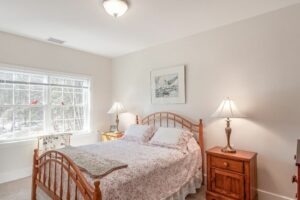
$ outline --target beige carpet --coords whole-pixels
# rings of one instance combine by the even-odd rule
[[[2,184],[0,184],[0,199],[3,200],[30,200],[31,190],[31,177],[27,177],[29,178],[26,178],[11,182]],[[204,195],[205,188],[203,186],[203,189],[199,190],[197,194],[191,195],[190,195],[185,199],[188,200],[205,200]]]

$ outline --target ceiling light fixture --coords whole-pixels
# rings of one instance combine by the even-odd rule
[[[123,15],[128,9],[128,4],[126,0],[104,0],[103,3],[104,8],[108,14],[109,14],[115,17],[119,17]]]

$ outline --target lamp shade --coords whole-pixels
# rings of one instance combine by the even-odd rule
[[[124,106],[119,102],[115,102],[108,112],[108,114],[118,114],[126,112],[126,110]]]
[[[212,117],[221,118],[237,118],[246,117],[240,113],[235,104],[233,100],[232,100],[227,97],[227,99],[223,100],[220,105],[216,111],[212,116]]]

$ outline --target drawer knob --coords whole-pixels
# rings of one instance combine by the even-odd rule
[[[292,178],[292,183],[297,183],[298,181],[297,176],[294,175]]]
[[[223,163],[224,167],[227,167],[225,168],[229,167],[229,163],[228,162],[225,162]]]
[[[296,154],[295,156],[294,154],[294,160],[298,159],[297,158]]]

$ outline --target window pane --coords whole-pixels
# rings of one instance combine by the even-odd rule
[[[85,80],[83,82],[83,87],[88,87],[89,85],[89,81]]]
[[[62,78],[54,77],[50,77],[50,83],[52,84],[56,84],[63,85],[64,83],[64,79]]]
[[[31,131],[35,132],[39,132],[44,130],[44,122],[42,121],[33,121],[35,122],[31,122]]]
[[[31,85],[30,87],[31,91],[44,91],[44,87],[46,86],[38,85]]]
[[[20,123],[28,124],[30,120],[29,117],[29,113],[30,109],[25,107],[26,108],[19,107],[21,108],[17,108],[14,110],[14,114],[15,122]]]
[[[75,127],[74,129],[74,120],[65,120],[64,122],[65,128],[65,132],[74,131]]]
[[[83,93],[83,89],[81,88],[75,88],[74,91],[76,93]]]
[[[13,84],[1,83],[0,84],[0,89],[11,89],[12,91],[13,88]],[[0,80],[1,80],[1,79],[0,78]]]
[[[8,133],[13,131],[12,127],[13,119],[13,108],[11,107],[0,107],[0,135],[3,134]]]
[[[13,74],[8,72],[1,72],[0,70],[0,80],[11,80],[9,81],[13,80]]]
[[[20,90],[29,90],[29,85],[27,84],[17,84],[19,83],[15,84],[15,89]]]
[[[58,132],[63,132],[64,130],[64,125],[63,120],[55,120],[54,122],[53,120],[52,128],[53,126],[53,131]]]
[[[29,114],[30,109],[28,108],[24,108],[20,107],[22,108],[16,108],[14,111],[14,128],[13,126],[14,131],[29,131],[30,129],[30,123]]]
[[[84,117],[84,111],[83,113],[84,109],[84,108],[79,106],[75,106],[77,107],[74,107],[75,111],[75,118],[76,118],[79,119],[77,118],[83,119]]]
[[[73,92],[71,88],[71,90],[69,89],[64,88],[63,101],[64,105],[73,105],[73,95],[72,91]],[[70,91],[72,92],[69,92]]]
[[[54,106],[56,107],[52,107],[51,110],[51,118],[52,120],[56,120],[63,119],[63,107],[61,106]]]
[[[68,107],[64,107],[64,119],[74,119],[74,107],[70,106]]]
[[[51,93],[54,92],[58,92],[62,93],[62,89],[64,89],[62,87],[52,86],[51,89]]]
[[[13,103],[13,90],[5,89],[0,89],[0,106],[3,105],[12,105]]]
[[[83,130],[84,124],[84,120],[82,119],[76,119],[75,122],[75,130],[78,131]]]
[[[14,91],[15,103],[17,105],[28,105],[29,103],[29,90],[16,90]]]
[[[31,109],[31,121],[40,121],[44,120],[44,112],[43,107],[34,107],[32,108]]]
[[[14,73],[14,80],[17,81],[25,82],[29,82],[29,77],[30,79],[29,75],[25,74],[20,74],[16,73],[15,75]]]
[[[83,81],[74,81],[75,85],[75,86],[80,87],[84,86],[83,85]]]
[[[46,81],[46,77],[45,76],[33,75],[32,77],[31,75],[31,79],[30,82],[33,83],[45,83]]]
[[[74,81],[72,80],[67,80],[69,79],[65,80],[65,83],[64,84],[68,86],[74,86]]]
[[[44,97],[43,91],[31,91],[30,94],[31,98],[30,96],[30,103],[33,105],[40,105],[44,103],[44,100],[43,95]]]
[[[50,100],[51,104],[56,105],[62,105],[63,101],[62,88],[54,87],[52,88],[51,89]]]
[[[74,104],[77,105],[82,105],[83,103],[83,94],[81,93],[75,93],[75,95],[74,102],[75,100]]]

